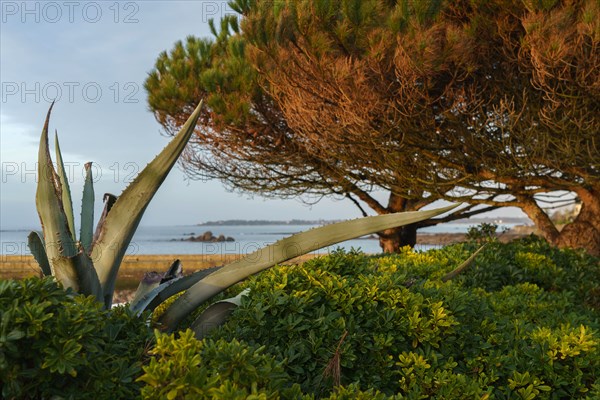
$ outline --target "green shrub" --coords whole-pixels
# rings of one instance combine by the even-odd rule
[[[429,354],[435,354],[444,341],[454,337],[457,321],[444,304],[443,296],[427,297],[410,287],[418,276],[392,262],[396,257],[386,257],[378,260],[356,253],[336,253],[332,256],[312,260],[301,266],[282,267],[265,273],[249,284],[251,295],[234,314],[232,319],[221,332],[222,337],[243,339],[253,344],[266,346],[267,351],[286,361],[286,368],[294,380],[300,383],[305,391],[325,395],[333,385],[323,372],[333,358],[342,335],[347,331],[348,335],[340,346],[340,367],[342,371],[342,385],[357,382],[363,387],[377,389],[389,394],[398,391],[401,368],[398,364],[398,355],[418,349]],[[403,261],[410,263],[431,262],[430,256],[407,252]],[[451,360],[439,359],[440,366]]]
[[[252,289],[225,325],[200,342],[189,330],[178,335],[157,335],[157,345],[150,351],[152,356],[142,371],[145,348],[151,335],[142,318],[135,318],[124,308],[104,312],[93,299],[71,295],[50,279],[0,282],[0,375],[3,398],[75,398],[92,394],[97,398],[130,398],[165,399],[194,398],[269,399],[463,399],[593,399],[600,398],[600,271],[598,259],[571,250],[558,250],[537,239],[528,238],[511,244],[491,243],[462,274],[445,283],[442,278],[460,264],[476,249],[473,242],[420,253],[406,249],[399,255],[368,256],[357,252],[339,252],[295,266],[280,266],[266,271],[237,286]]]
[[[192,331],[188,329],[177,338],[173,335],[169,335],[157,333],[156,345],[151,351],[153,357],[148,365],[144,367],[144,374],[138,379],[146,384],[142,390],[142,398],[147,399],[248,399],[276,399],[282,396],[289,398],[300,396],[299,386],[288,387],[290,380],[279,362],[275,362],[274,356],[263,354],[263,348],[254,348],[236,340],[228,341],[196,340]]]
[[[331,395],[326,400],[386,400],[393,398],[384,394],[378,391],[371,389],[365,391],[361,391],[357,384],[353,384],[346,386],[340,386],[336,387]]]
[[[454,280],[445,283],[440,279],[469,256],[470,245],[458,245],[424,253],[406,251],[399,255],[371,257],[355,252],[340,252],[296,266],[279,267],[255,277],[246,285],[251,291],[226,325],[213,333],[212,338],[243,340],[253,346],[264,346],[265,352],[281,360],[292,381],[300,383],[305,392],[321,397],[331,394],[335,379],[327,371],[337,362],[340,383],[381,392],[381,396],[394,395],[410,398],[534,398],[583,398],[597,392],[600,376],[600,314],[581,293],[599,284],[597,260],[577,252],[554,249],[539,241],[530,239],[511,244],[491,244],[471,268]]]
[[[498,225],[494,223],[482,223],[476,226],[472,226],[467,229],[466,239],[470,241],[480,242],[488,242],[496,240],[497,234]]]
[[[574,304],[590,306],[600,310],[600,261],[582,251],[578,251],[553,247],[543,240],[534,236],[526,238],[508,244],[490,243],[474,263],[467,273],[456,279],[468,287],[479,287],[491,291],[497,291],[508,285],[515,285],[521,283],[534,283],[547,291],[568,291],[577,295],[573,300]],[[469,248],[467,244],[463,247]]]
[[[139,395],[140,385],[134,381],[140,373],[144,350],[153,334],[144,324],[144,320],[134,316],[125,308],[117,308],[110,311],[102,311],[102,305],[92,297],[74,296],[71,291],[66,291],[50,277],[42,279],[31,278],[18,281],[10,280],[0,282],[0,318],[2,325],[0,336],[0,376],[3,398],[80,398],[86,394],[98,399],[135,398]]]

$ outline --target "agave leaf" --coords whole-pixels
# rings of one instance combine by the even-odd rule
[[[52,274],[49,261],[46,252],[42,232],[32,231],[28,236],[28,245],[30,250],[38,264],[44,276],[49,276]]]
[[[176,278],[160,284],[141,296],[136,296],[130,304],[130,309],[138,315],[147,310],[153,311],[160,304],[172,296],[178,293],[188,289],[193,285],[216,270],[220,269],[221,267],[211,267],[180,278]]]
[[[163,275],[162,280],[161,278],[160,283],[164,283],[170,280],[178,278],[183,276],[183,270],[180,259],[176,259],[169,268]]]
[[[222,268],[222,266],[215,266],[198,271],[178,279],[176,284],[165,286],[164,289],[159,291],[155,297],[155,298],[150,301],[145,309],[152,311],[167,299],[176,294],[188,289],[196,283],[213,272],[214,272]]]
[[[209,332],[225,323],[232,312],[236,308],[241,304],[241,299],[249,293],[251,289],[245,289],[237,295],[237,296],[216,302],[211,305],[199,315],[192,324],[190,328],[195,332],[196,338],[200,340],[206,336]]]
[[[452,279],[461,273],[470,266],[477,256],[487,245],[487,243],[480,247],[466,260],[460,265],[452,271],[446,274],[442,279],[443,282],[445,282]]]
[[[74,265],[73,258],[60,255],[60,256],[53,258],[50,263],[51,267],[52,275],[62,284],[65,289],[70,288],[77,293],[80,293],[80,288],[76,265]]]
[[[92,262],[88,255],[81,252],[71,257],[59,256],[51,260],[52,274],[65,288],[71,288],[77,293],[94,296],[100,301],[104,301],[106,307],[106,302],[102,294],[101,286]]]
[[[45,240],[46,253],[52,274],[60,280],[64,287],[71,287],[76,290],[79,286],[75,266],[67,260],[76,255],[77,251],[69,229],[67,217],[63,208],[62,195],[62,188],[60,179],[53,167],[48,144],[48,126],[53,105],[51,105],[46,118],[40,141],[38,157],[38,181],[36,193],[36,206],[41,222]]]
[[[180,260],[176,259],[165,273],[151,272],[146,272],[139,284],[134,297],[130,304],[132,308],[148,295],[147,294],[159,286],[164,283],[178,278],[183,277],[183,271]]]
[[[133,299],[130,303],[130,308],[134,308],[138,304],[146,299],[147,295],[155,289],[161,285],[161,278],[163,274],[154,271],[152,272],[146,272],[140,282],[137,288]]]
[[[67,175],[65,171],[57,133],[55,130],[55,150],[57,161],[57,170],[61,185],[62,199],[61,197],[63,208],[67,221],[72,241],[76,240],[75,234],[73,209],[70,188]]]
[[[96,297],[98,301],[104,301],[103,297],[101,287],[95,270],[92,261],[87,254],[81,252],[72,257],[60,256],[53,258],[51,264],[51,274],[66,288],[71,288],[77,293],[88,295],[92,295]]]
[[[90,253],[93,239],[94,200],[94,194],[93,181],[91,169],[92,163],[88,161],[85,165],[86,174],[82,198],[81,216],[80,235],[80,241],[84,251],[88,254]]]
[[[147,206],[184,149],[195,128],[202,106],[202,101],[194,111],[178,134],[171,141],[143,170],[118,198],[107,215],[92,249],[92,255],[105,296],[113,296],[117,273],[123,257]]]
[[[36,205],[42,226],[46,243],[46,249],[50,261],[63,253],[68,256],[72,256],[76,254],[76,249],[69,230],[67,219],[63,206],[62,199],[62,187],[60,179],[53,166],[49,150],[48,137],[48,128],[51,112],[53,105],[51,105],[42,132],[39,149],[38,158],[38,182],[36,194]]]
[[[102,288],[92,260],[88,254],[81,250],[77,255],[69,259],[69,260],[73,265],[76,272],[79,285],[78,292],[85,295],[93,295],[100,301],[104,300],[106,309],[110,308],[110,303],[107,303],[106,299],[103,295]],[[112,302],[112,295],[110,300]]]
[[[163,329],[172,331],[190,313],[202,303],[236,283],[254,274],[277,264],[318,249],[358,237],[388,229],[414,223],[428,219],[444,213],[458,206],[456,205],[427,211],[406,212],[368,217],[328,225],[293,235],[248,255],[241,259],[225,266],[195,284],[173,303],[159,319]]]
[[[93,239],[92,245],[92,249],[98,238],[103,229],[104,224],[107,216],[118,197],[110,193],[105,193],[103,197],[104,207],[96,228]]]

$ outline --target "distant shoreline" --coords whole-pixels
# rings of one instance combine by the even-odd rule
[[[317,220],[291,219],[293,220],[256,220],[233,219],[229,220],[206,221],[195,225],[198,226],[258,226],[287,225],[325,225],[345,221],[343,220],[327,220],[323,219]],[[532,222],[528,218],[506,217],[500,217],[496,218],[480,218],[460,219],[455,221],[447,222],[447,224],[459,224],[478,225],[483,223],[496,224],[532,225]]]
[[[197,224],[196,226],[261,226],[284,225],[324,225],[342,221],[340,220],[304,220],[296,219],[284,221],[282,220],[242,220],[235,219],[231,220],[225,220],[209,221]]]

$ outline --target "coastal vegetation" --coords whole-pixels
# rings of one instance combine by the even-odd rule
[[[57,137],[54,164],[49,149],[50,107],[39,143],[36,203],[42,230],[27,237],[41,276],[0,280],[0,396],[4,399],[465,399],[600,399],[600,194],[597,109],[600,36],[600,4],[594,0],[494,1],[380,0],[234,0],[229,3],[241,16],[224,16],[218,29],[210,22],[214,40],[191,38],[160,56],[146,83],[151,109],[173,138],[119,196],[104,195],[104,209],[94,231],[94,191],[90,162],[82,195],[81,220],[77,235],[72,198]],[[184,274],[182,259],[171,260],[158,271],[147,271],[130,303],[113,304],[125,252],[150,202],[181,154],[188,174],[219,178],[235,189],[273,196],[342,196],[360,207],[363,218],[332,223],[289,236],[253,252]],[[485,222],[467,232],[460,242],[424,252],[414,251],[417,229],[474,215],[506,205],[520,207],[536,225],[537,232],[503,244],[496,224]],[[337,250],[309,258],[307,253],[370,234],[378,234],[383,253]],[[560,206],[577,202],[576,212],[551,216],[545,205]],[[466,202],[435,209],[426,207],[439,200]],[[208,231],[197,240],[220,240]],[[378,215],[367,217],[366,206]],[[387,204],[377,199],[385,191]],[[302,262],[287,263],[304,255]]]
[[[110,282],[110,299],[97,294],[108,293],[89,263],[93,244],[101,243],[82,228],[79,240],[75,242],[70,218],[71,194],[63,179],[61,152],[57,144],[58,173],[51,164],[47,144],[48,118],[40,142],[40,164],[52,173],[38,182],[38,207],[45,234],[36,235],[42,246],[32,250],[45,277],[0,281],[0,374],[3,398],[78,398],[84,393],[100,398],[304,398],[458,398],[466,394],[476,398],[593,398],[600,395],[600,325],[600,262],[583,251],[561,250],[534,236],[507,244],[498,243],[495,224],[483,224],[467,233],[468,242],[419,254],[406,247],[397,255],[369,255],[340,251],[293,266],[276,265],[316,249],[394,226],[418,222],[451,211],[455,206],[433,210],[383,215],[336,223],[298,233],[224,266],[211,267],[183,277],[179,259],[165,273],[143,279],[132,303],[110,309],[116,280]],[[131,193],[147,180],[144,201],[149,201],[175,160],[169,145],[149,166],[151,180],[145,170],[124,193]],[[118,207],[136,210],[125,195],[108,205],[99,223],[110,243],[110,215]],[[127,227],[130,239],[144,208],[133,225]],[[90,187],[84,189],[84,211],[90,195]],[[64,253],[72,247],[79,249],[75,255]],[[54,239],[65,246],[51,246]],[[84,275],[81,267],[90,267]]]
[[[507,244],[490,242],[467,268],[451,279],[443,279],[481,245],[474,241],[421,253],[405,248],[397,255],[365,255],[359,252],[337,252],[297,265],[274,267],[230,289],[223,298],[250,289],[225,324],[199,341],[191,330],[165,334],[146,324],[147,313],[138,318],[122,306],[106,312],[96,300],[63,290],[51,277],[0,281],[0,309],[3,315],[0,336],[0,376],[3,398],[80,398],[82,393],[93,393],[95,398],[196,399],[232,398],[337,399],[471,398],[484,399],[596,399],[600,394],[600,260],[579,251],[557,249],[540,238],[531,237]]]

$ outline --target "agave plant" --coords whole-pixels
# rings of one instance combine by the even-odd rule
[[[48,129],[52,105],[49,109],[41,137],[38,158],[38,182],[36,196],[36,205],[42,225],[42,232],[31,232],[28,238],[29,246],[44,275],[54,275],[66,288],[70,288],[79,293],[95,296],[107,309],[111,306],[118,271],[127,248],[149,203],[184,149],[193,131],[199,116],[202,104],[200,103],[181,130],[171,141],[118,197],[109,194],[105,195],[104,209],[94,234],[93,228],[94,210],[94,194],[91,170],[91,163],[86,164],[86,177],[83,192],[79,238],[76,237],[70,189],[65,171],[57,135],[55,137],[55,145],[57,168],[54,168],[49,150]]]

